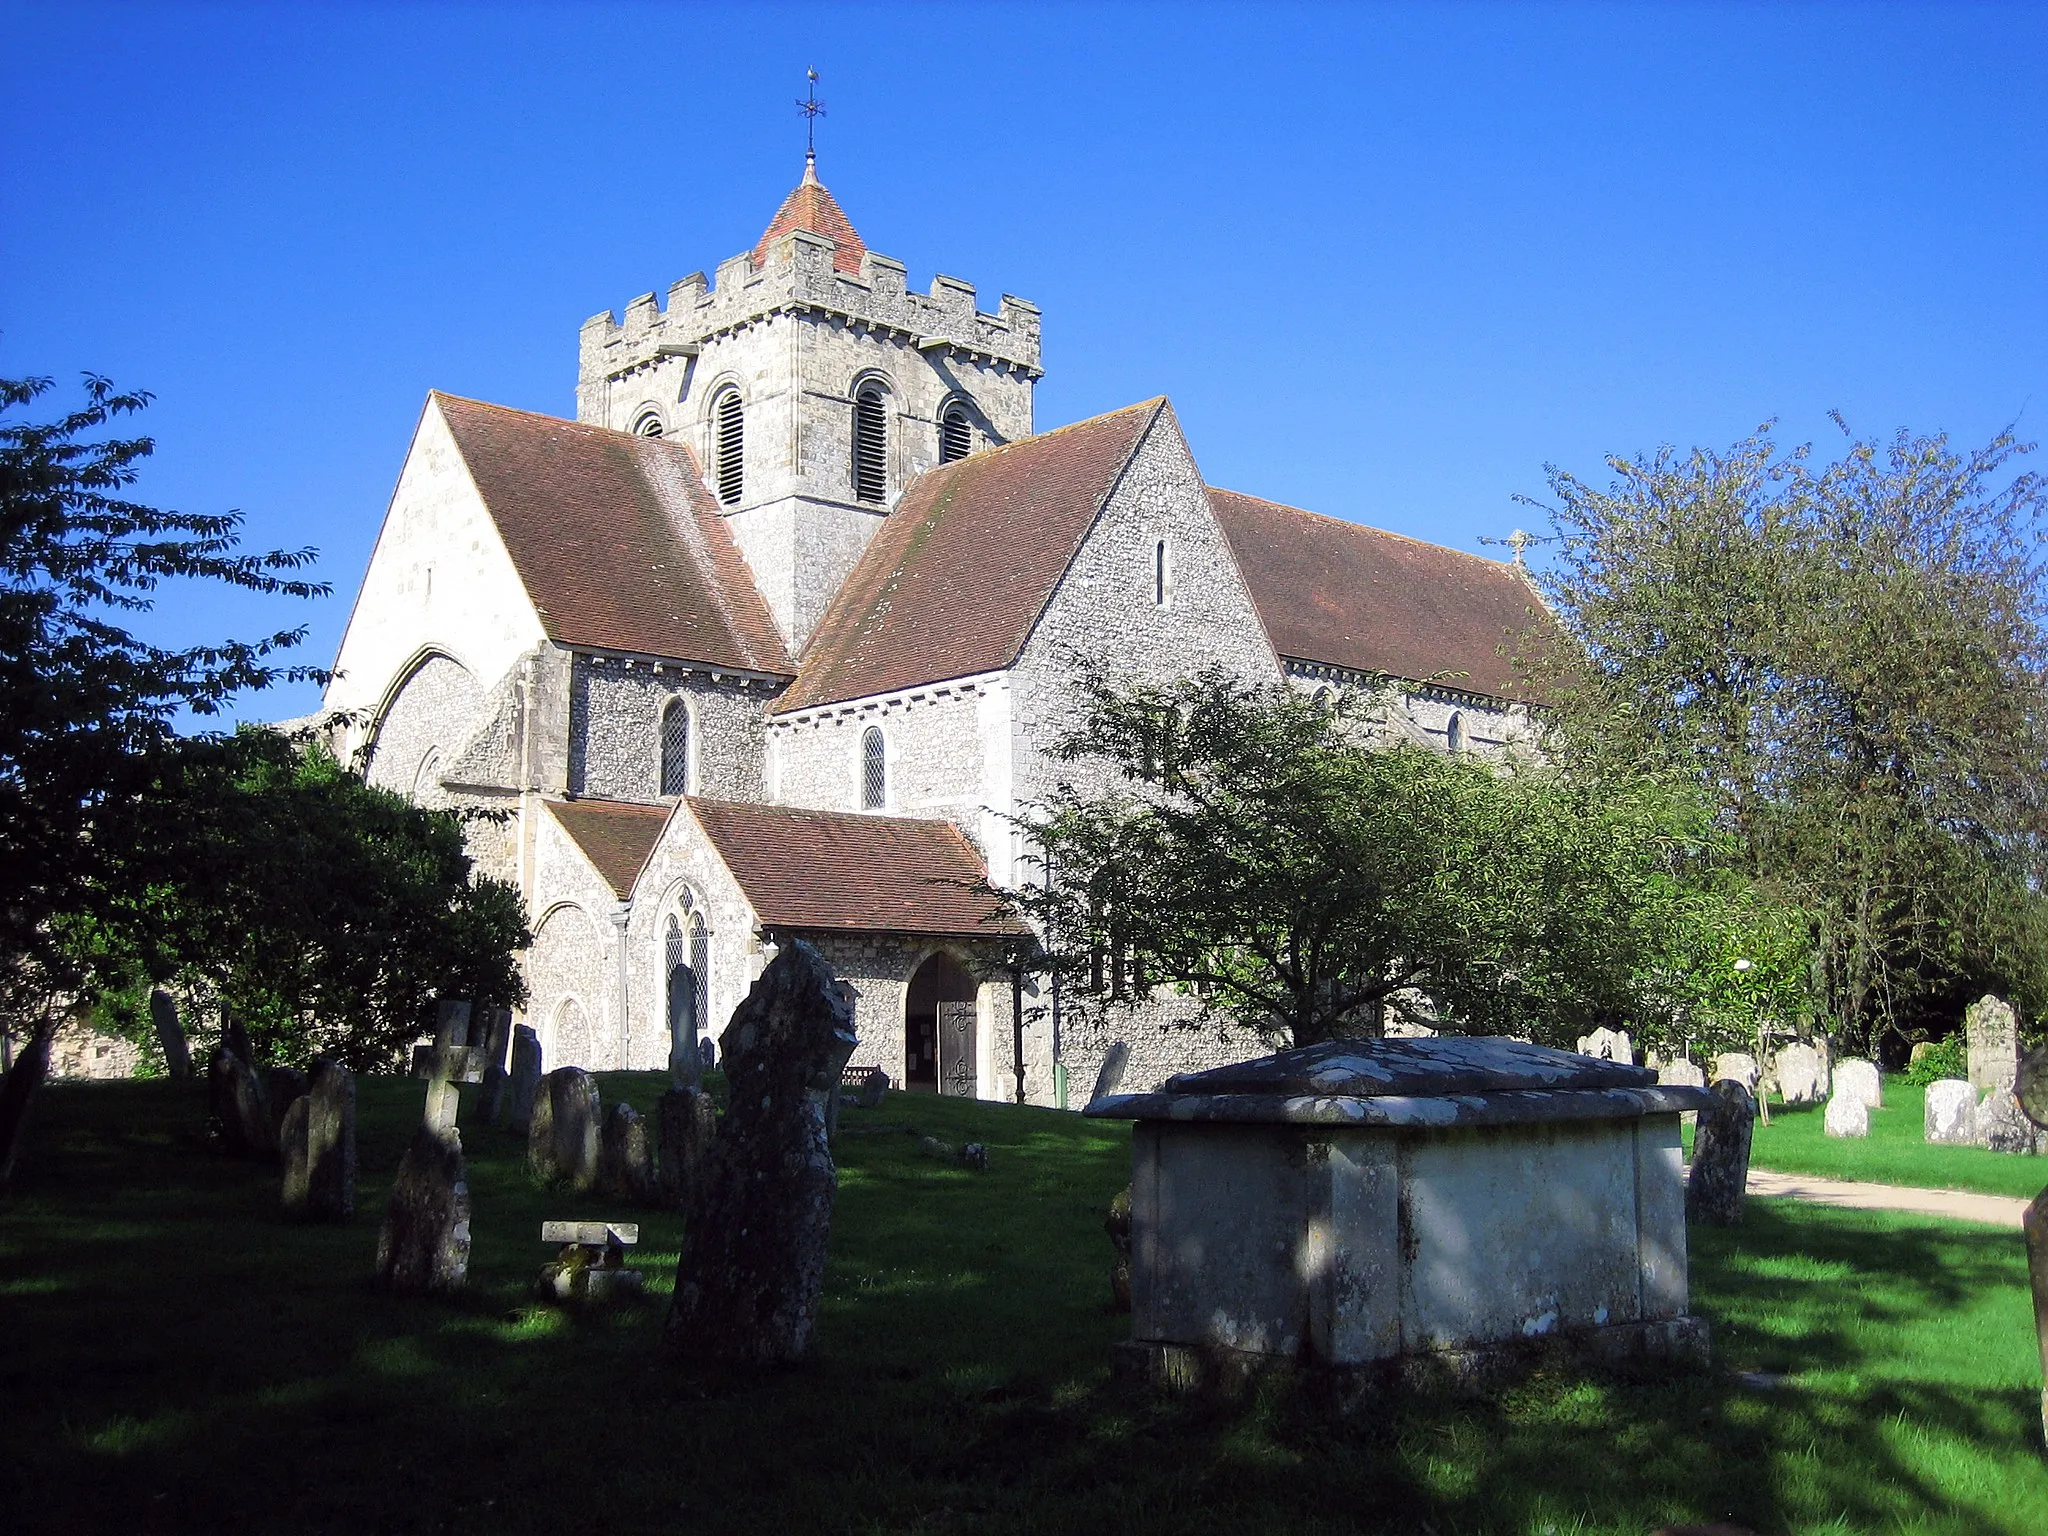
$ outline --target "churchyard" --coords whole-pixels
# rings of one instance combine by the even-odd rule
[[[1642,1384],[1559,1371],[1480,1400],[1408,1398],[1339,1418],[1277,1381],[1236,1402],[1183,1401],[1112,1380],[1109,1351],[1131,1324],[1109,1306],[1104,1208],[1129,1177],[1129,1127],[1051,1111],[892,1093],[878,1109],[846,1111],[836,1147],[839,1185],[816,1349],[798,1367],[747,1372],[684,1364],[661,1347],[683,1222],[677,1215],[535,1184],[520,1140],[480,1122],[474,1085],[459,1090],[474,1236],[466,1291],[447,1301],[381,1293],[370,1282],[379,1211],[426,1094],[419,1080],[359,1078],[360,1196],[352,1222],[312,1227],[282,1216],[276,1166],[224,1158],[204,1137],[204,1089],[195,1081],[53,1085],[45,1094],[0,1241],[9,1348],[0,1361],[9,1437],[0,1502],[8,1524],[81,1530],[518,1531],[597,1523],[629,1530],[1648,1532],[1669,1523],[1723,1520],[1756,1532],[1904,1530],[1970,1533],[2048,1530],[2048,1472],[2038,1452],[2038,1377],[2019,1235],[1944,1221],[1752,1200],[1739,1227],[1693,1226],[1693,1306],[1714,1328],[1715,1369]],[[646,1300],[601,1313],[566,1310],[534,1299],[544,1220],[625,1218],[640,1224],[627,1264],[645,1279]],[[1816,1112],[1780,1113],[1757,1135],[1758,1161],[1783,1163],[1819,1141]],[[1911,1093],[1888,1087],[1888,1108],[1846,1157],[1908,1156],[1893,1121],[1919,1132]],[[601,1095],[654,1115],[667,1075],[600,1074]],[[986,1172],[930,1155],[925,1139],[989,1147]],[[2038,1159],[2004,1158],[2017,1179],[2040,1179]],[[1944,1166],[1972,1149],[1923,1149]]]
[[[1952,1189],[2032,1199],[2048,1181],[2048,1165],[2037,1159],[1994,1152],[1980,1147],[1932,1145],[1924,1140],[1924,1102],[1927,1088],[1886,1079],[1883,1107],[1870,1111],[1868,1136],[1863,1138],[1828,1137],[1824,1133],[1824,1105],[1770,1106],[1770,1124],[1755,1127],[1752,1160],[1756,1166],[1839,1179],[1939,1189]]]

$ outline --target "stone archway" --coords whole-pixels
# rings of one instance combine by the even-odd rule
[[[978,1088],[977,983],[956,958],[941,951],[927,958],[912,975],[905,994],[905,1087],[912,1091],[937,1092],[951,1096],[976,1097]]]

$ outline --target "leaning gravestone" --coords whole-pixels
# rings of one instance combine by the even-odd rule
[[[658,1104],[657,1139],[658,1143],[657,1184],[660,1202],[671,1209],[687,1210],[707,1161],[717,1130],[717,1111],[710,1093],[680,1086],[664,1092]]]
[[[1760,1069],[1754,1057],[1746,1053],[1732,1052],[1716,1056],[1711,1076],[1714,1081],[1728,1080],[1740,1082],[1752,1096],[1756,1093],[1760,1079]]]
[[[1844,1090],[1841,1075],[1837,1074],[1836,1092],[1828,1099],[1824,1115],[1824,1135],[1833,1138],[1858,1138],[1867,1136],[1869,1128],[1869,1103],[1864,1099]]]
[[[1859,1099],[1868,1109],[1882,1107],[1881,1073],[1872,1061],[1851,1058],[1838,1063],[1834,1073],[1834,1095]]]
[[[629,1104],[617,1103],[605,1114],[600,1143],[598,1186],[602,1192],[639,1204],[648,1203],[653,1195],[652,1161],[645,1125],[638,1113]]]
[[[434,1074],[429,1084],[422,1122],[402,1160],[392,1187],[378,1241],[376,1271],[379,1282],[390,1289],[412,1293],[445,1293],[464,1285],[471,1244],[471,1207],[459,1131],[455,1124],[455,1086],[452,1080],[457,1023],[453,1010],[443,1007],[433,1054]]]
[[[1595,1029],[1589,1036],[1579,1038],[1576,1048],[1579,1054],[1629,1065],[1635,1065],[1633,1046],[1629,1036],[1623,1031],[1603,1027]]]
[[[542,1080],[542,1050],[536,1033],[530,1026],[520,1025],[513,1030],[512,1059],[505,1102],[507,1123],[514,1134],[521,1137],[528,1136]]]
[[[1935,1144],[1968,1145],[1977,1142],[1976,1121],[1977,1096],[1969,1083],[1959,1079],[1945,1079],[1929,1084],[1924,1097],[1924,1141]]]
[[[152,1024],[165,1058],[168,1075],[175,1081],[191,1077],[191,1064],[188,1044],[179,1020],[175,1000],[161,988],[152,990],[149,1001]]]
[[[1698,1112],[1692,1160],[1686,1188],[1687,1216],[1721,1226],[1740,1222],[1743,1212],[1755,1116],[1755,1101],[1749,1089],[1736,1079],[1722,1078],[1711,1085],[1708,1105]]]
[[[825,1130],[824,1102],[856,1044],[851,1010],[823,956],[807,943],[795,939],[782,946],[729,1023],[722,1039],[731,1100],[689,1208],[666,1337],[672,1347],[693,1356],[757,1365],[797,1360],[808,1351],[815,1331],[837,1176]]]
[[[1128,1064],[1129,1048],[1127,1041],[1119,1039],[1110,1045],[1101,1064],[1089,1099],[1091,1103],[1115,1092],[1120,1084]]]
[[[562,1067],[546,1076],[537,1095],[528,1136],[528,1163],[534,1175],[546,1183],[565,1183],[577,1190],[589,1190],[597,1180],[602,1131],[600,1094],[594,1079],[580,1067]]]
[[[1965,1017],[1968,1079],[1979,1094],[2013,1089],[2019,1062],[2017,1018],[2011,1006],[1995,996],[1987,995],[1968,1008]]]
[[[502,1117],[509,1079],[506,1063],[512,1028],[510,1009],[494,1008],[487,1010],[483,1030],[483,1064],[478,1099],[478,1118],[482,1123],[496,1124]]]
[[[1826,1099],[1830,1085],[1826,1059],[1814,1045],[1804,1042],[1796,1042],[1782,1048],[1775,1057],[1774,1070],[1781,1097],[1787,1105],[1810,1105]]]
[[[309,1090],[288,1109],[281,1138],[285,1169],[282,1201],[288,1213],[313,1221],[344,1221],[354,1214],[356,1154],[354,1075],[328,1058],[316,1058],[309,1076]]]

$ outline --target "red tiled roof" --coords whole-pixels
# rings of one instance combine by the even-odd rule
[[[858,275],[866,248],[837,201],[816,178],[814,160],[808,158],[802,181],[785,199],[752,252],[752,266],[761,269],[773,242],[794,230],[803,230],[834,242],[833,266],[837,271]]]
[[[669,806],[594,800],[559,801],[550,799],[543,802],[622,901],[627,898],[671,815]]]
[[[431,400],[439,408],[550,637],[562,643],[681,659],[776,674],[794,671],[768,610],[687,446],[436,393]]]
[[[1533,698],[1533,687],[1516,673],[1511,660],[1531,630],[1548,632],[1554,623],[1522,576],[1511,565],[1214,487],[1208,493],[1275,650],[1286,657],[1417,681],[1452,673],[1441,681],[1453,688],[1503,699]]]
[[[783,928],[870,931],[957,936],[990,936],[1024,931],[1000,915],[1000,904],[971,888],[985,873],[984,863],[968,839],[949,822],[814,810],[694,798],[687,803],[764,925]]]
[[[835,596],[803,656],[797,680],[774,705],[784,711],[1004,668],[1013,663],[1038,616],[1147,430],[1166,407],[1162,397],[929,470],[917,479],[871,538],[859,563]]]

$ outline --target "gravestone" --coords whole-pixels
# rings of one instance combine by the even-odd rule
[[[1682,1057],[1662,1064],[1657,1068],[1659,1085],[1707,1087],[1706,1073],[1698,1064]]]
[[[1965,1016],[1968,1079],[1979,1094],[2012,1089],[2016,1080],[2019,1060],[2017,1018],[2011,1006],[1995,996],[1987,995],[1969,1007]]]
[[[506,1120],[512,1132],[521,1137],[528,1136],[542,1078],[542,1050],[536,1033],[530,1026],[520,1025],[513,1032],[512,1054],[506,1099]]]
[[[191,1064],[188,1044],[179,1019],[175,1001],[168,992],[158,988],[151,991],[149,1003],[153,1027],[164,1056],[169,1077],[174,1080],[184,1080],[191,1076]]]
[[[325,1057],[316,1058],[309,1076],[307,1093],[294,1101],[285,1118],[281,1146],[285,1164],[283,1202],[288,1213],[313,1221],[343,1221],[354,1215],[356,1154],[354,1074]]]
[[[648,1204],[654,1193],[652,1162],[645,1123],[629,1104],[615,1103],[606,1114],[601,1137],[598,1186],[604,1192],[638,1204]]]
[[[1977,1095],[1968,1082],[1958,1079],[1944,1079],[1930,1084],[1925,1092],[1923,1135],[1928,1144],[1971,1145],[1977,1142],[1976,1110]]]
[[[1740,1082],[1752,1096],[1756,1093],[1760,1080],[1760,1069],[1754,1057],[1747,1053],[1731,1052],[1716,1056],[1711,1076],[1713,1081],[1728,1080]]]
[[[1868,1135],[1869,1123],[1869,1105],[1864,1099],[1844,1090],[1839,1072],[1835,1091],[1829,1099],[1824,1112],[1824,1135],[1833,1138],[1860,1138]]]
[[[687,1210],[708,1157],[717,1131],[717,1111],[710,1093],[686,1087],[669,1089],[660,1097],[657,1113],[657,1186],[660,1202],[669,1209]]]
[[[644,1289],[641,1274],[624,1266],[624,1248],[638,1243],[637,1223],[578,1221],[548,1221],[543,1224],[542,1242],[561,1245],[556,1261],[542,1268],[537,1291],[546,1300],[595,1304],[638,1298]]]
[[[2038,1355],[2044,1371],[2044,1386],[2041,1399],[2041,1421],[2044,1443],[2048,1443],[2048,1188],[2044,1188],[2023,1214],[2023,1228],[2028,1250],[2030,1282],[2036,1328]],[[2033,1049],[2017,1067],[2013,1099],[2025,1117],[2044,1134],[2048,1136],[2048,1045]]]
[[[1110,1045],[1099,1068],[1089,1102],[1105,1097],[1116,1092],[1127,1066],[1129,1054],[1129,1047],[1126,1041],[1119,1039]]]
[[[512,1029],[511,1010],[503,1008],[494,1008],[487,1011],[483,1048],[484,1058],[478,1102],[478,1116],[483,1123],[497,1124],[502,1118],[509,1079],[506,1063]]]
[[[467,1063],[467,1036],[471,1012],[471,1004],[463,1000],[442,1000],[438,1003],[435,1037],[427,1058],[429,1079],[422,1122],[431,1129],[454,1130],[459,1108],[459,1085]]]
[[[528,1163],[534,1175],[546,1183],[562,1182],[577,1190],[589,1190],[597,1180],[602,1128],[600,1094],[594,1079],[580,1067],[562,1067],[546,1075],[536,1098],[528,1136]]]
[[[1598,1059],[1614,1061],[1629,1065],[1635,1064],[1632,1041],[1625,1031],[1602,1027],[1596,1029],[1589,1035],[1578,1040],[1577,1053]]]
[[[376,1271],[379,1282],[393,1290],[417,1294],[450,1292],[464,1285],[471,1243],[471,1208],[460,1136],[455,1124],[457,1095],[450,1076],[467,1022],[468,1005],[443,1002],[439,1009],[433,1053],[433,1075],[427,1090],[421,1123],[402,1160],[390,1193],[378,1243]]]
[[[1749,1089],[1736,1079],[1723,1077],[1710,1087],[1708,1105],[1698,1112],[1691,1166],[1686,1185],[1685,1201],[1688,1217],[1719,1225],[1739,1223],[1743,1213],[1755,1115],[1755,1101]]]
[[[272,1118],[266,1086],[249,1061],[225,1043],[216,1050],[209,1066],[209,1094],[225,1148],[233,1155],[266,1159],[276,1154],[276,1124]]]
[[[722,1038],[731,1099],[690,1204],[666,1337],[672,1347],[693,1356],[757,1365],[793,1361],[808,1352],[815,1332],[837,1176],[825,1130],[824,1103],[856,1044],[851,1009],[823,955],[803,940],[784,943],[737,1010]]]
[[[283,1121],[292,1104],[306,1094],[308,1082],[307,1074],[299,1069],[283,1066],[272,1066],[264,1075],[267,1097],[278,1127],[282,1127]],[[272,1133],[282,1151],[283,1144],[280,1129]]]
[[[2036,1155],[2042,1152],[2048,1137],[2024,1112],[2018,1098],[2010,1088],[1988,1092],[1976,1109],[1977,1142],[1989,1150],[2010,1155]]]
[[[471,1208],[459,1130],[438,1130],[424,1124],[415,1132],[394,1180],[378,1242],[376,1272],[379,1283],[395,1291],[420,1294],[452,1292],[465,1284],[471,1241]]]
[[[1110,1286],[1113,1311],[1128,1313],[1132,1310],[1132,1188],[1128,1185],[1112,1199],[1104,1224],[1113,1248],[1113,1257],[1110,1273]]]
[[[1777,1053],[1774,1069],[1779,1092],[1787,1105],[1808,1105],[1823,1102],[1828,1096],[1830,1084],[1826,1059],[1818,1048],[1806,1042],[1795,1042],[1784,1047]]]
[[[1872,1061],[1850,1058],[1839,1063],[1834,1070],[1833,1096],[1856,1098],[1868,1108],[1882,1108],[1881,1073]]]
[[[698,1048],[699,1021],[697,1017],[695,973],[685,964],[679,963],[670,969],[667,985],[668,1022],[671,1039],[669,1063],[673,1088],[700,1089],[703,1060]]]

